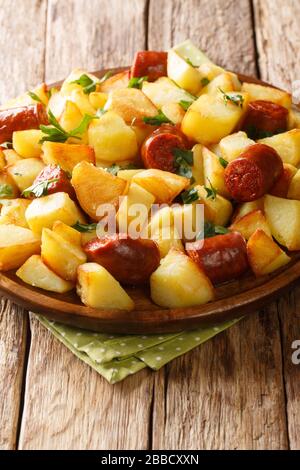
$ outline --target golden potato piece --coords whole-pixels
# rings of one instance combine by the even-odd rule
[[[193,102],[195,98],[194,96],[187,92],[182,88],[178,87],[170,78],[166,77],[161,77],[154,82],[150,82],[144,81],[142,88],[143,93],[151,100],[158,109],[162,109],[165,105],[179,103],[180,101]]]
[[[100,84],[99,88],[101,92],[106,93],[119,89],[123,89],[128,87],[129,81],[129,70],[126,71],[122,72],[121,72],[110,77],[102,83]]]
[[[182,122],[182,130],[187,136],[196,141],[205,145],[217,143],[224,137],[233,132],[236,127],[242,118],[248,106],[248,94],[240,92],[229,92],[225,95],[219,91],[219,94],[213,95],[204,94],[199,97],[188,109]],[[226,98],[227,96],[234,100],[238,100],[238,104],[234,103]]]
[[[262,211],[260,210],[255,210],[250,212],[237,220],[230,226],[230,230],[240,232],[243,237],[248,240],[257,229],[263,230],[270,238],[272,236],[271,231],[266,219]]]
[[[258,229],[250,237],[247,244],[247,252],[249,263],[254,273],[257,277],[268,274],[289,263],[290,257],[274,242],[272,238],[267,235],[264,230]]]
[[[300,250],[300,201],[296,200],[286,199],[269,195],[266,194],[264,204],[265,212],[267,221],[271,229],[271,232],[276,241],[287,248],[292,251],[296,250]]]
[[[256,210],[261,210],[264,214],[264,197],[263,197],[256,200],[249,202],[243,203],[239,205],[238,206],[233,216],[233,219],[236,223],[236,221],[244,216],[249,213]]]
[[[7,224],[11,224],[19,226],[26,228],[29,228],[25,217],[25,213],[27,208],[31,201],[26,199],[18,198],[17,199],[7,200],[6,204],[2,206],[0,218],[0,225]]]
[[[262,143],[271,147],[275,149],[285,164],[286,163],[291,164],[295,166],[299,165],[300,161],[300,129],[294,129],[289,131],[259,140],[258,142]]]
[[[126,181],[111,174],[101,168],[98,168],[86,162],[81,162],[74,168],[71,182],[75,190],[79,202],[83,210],[94,220],[100,220],[104,215],[97,215],[98,208],[103,204],[109,203],[118,206],[119,202],[119,197],[125,193],[127,185]]]
[[[156,169],[150,169],[137,173],[131,180],[141,186],[149,192],[153,194],[155,198],[157,203],[171,203],[174,198],[189,186],[190,180],[187,178],[177,175],[173,173]]]
[[[133,228],[140,232],[142,228],[147,222],[148,220],[148,213],[151,207],[155,200],[155,198],[152,193],[149,192],[139,185],[133,182],[129,186],[128,192],[121,203],[117,215],[117,220],[120,233],[121,232],[128,232],[129,224],[134,221],[135,227]],[[140,206],[141,212],[139,212],[139,204]],[[135,208],[138,210],[136,214]]]
[[[195,95],[202,89],[201,80],[202,76],[198,69],[187,63],[185,59],[178,54],[178,52],[173,49],[168,51],[168,62],[167,66],[168,76],[171,79],[179,86],[190,93]]]
[[[189,257],[180,251],[172,248],[168,254],[161,261],[160,265],[150,278],[151,296],[152,300],[159,306],[173,308],[179,308],[190,307],[206,303],[214,299],[214,290],[210,281],[207,277]]]
[[[251,145],[255,144],[255,141],[249,139],[246,133],[242,131],[240,131],[233,134],[227,136],[222,139],[219,144],[221,155],[228,163],[235,159],[239,157],[244,150]]]
[[[52,230],[63,238],[70,243],[74,245],[81,246],[81,233],[75,229],[71,227],[60,221],[56,221],[53,225],[53,226]]]
[[[81,212],[74,202],[70,198],[68,194],[62,192],[58,192],[50,195],[35,199],[31,202],[26,211],[25,216],[28,224],[32,231],[39,234],[42,233],[43,228],[52,228],[54,223],[59,220],[68,225],[73,225],[78,221],[85,223],[85,219]]]
[[[57,233],[46,228],[44,228],[42,233],[41,256],[46,265],[62,278],[71,281],[75,281],[77,276],[77,268],[82,264],[86,262],[86,256],[82,249],[77,245],[71,243]]]
[[[204,205],[204,209],[205,219],[210,221],[217,225],[226,226],[230,219],[233,210],[231,202],[222,196],[218,194],[216,194],[215,198],[209,197],[206,190],[203,186],[198,185],[194,187],[198,190],[199,201],[192,204],[203,203]]]
[[[15,150],[11,149],[7,149],[3,151],[4,157],[5,157],[6,165],[9,166],[16,163],[17,161],[22,160],[22,157],[15,152]]]
[[[58,165],[64,170],[70,173],[72,173],[74,167],[80,162],[85,161],[91,163],[95,163],[95,154],[94,149],[87,145],[70,144],[66,143],[48,142],[48,141],[43,143],[42,150],[43,150],[42,159],[46,165],[51,164]]]
[[[126,124],[123,118],[114,112],[106,112],[101,118],[91,122],[88,131],[89,144],[93,147],[95,152],[97,163],[102,161],[110,163],[110,164],[134,159],[138,151],[137,139],[134,130]]]
[[[77,292],[84,304],[90,307],[100,309],[117,309],[132,310],[134,307],[134,303],[132,300],[116,279],[103,267],[96,263],[85,263],[78,268]]]
[[[49,291],[57,293],[66,293],[74,288],[74,284],[65,280],[61,278],[47,267],[45,263],[42,260],[41,256],[37,255],[32,255],[18,270],[16,274],[22,281],[34,287],[40,288]]]
[[[18,268],[32,255],[40,253],[40,239],[29,229],[14,225],[10,224],[6,225],[0,225],[0,270],[5,271]]]
[[[4,170],[0,171],[0,199],[12,199],[18,197],[19,193],[19,190],[14,180],[10,174],[6,167]]]
[[[263,100],[270,101],[290,109],[292,103],[292,99],[290,94],[284,91],[268,86],[251,83],[244,82],[242,85],[242,91],[247,92],[249,95],[250,101]]]
[[[112,91],[109,95],[106,103],[104,107],[105,110],[109,110],[114,112],[121,116],[127,124],[136,123],[143,123],[143,117],[153,117],[158,114],[158,110],[145,94],[141,90],[134,88],[126,88]]]
[[[16,185],[21,192],[30,187],[33,183],[36,178],[45,166],[42,160],[38,158],[25,158],[18,161],[12,165],[7,168],[8,173],[10,174]]]
[[[29,130],[17,131],[13,133],[13,148],[21,157],[26,158],[40,157],[42,151],[41,150],[42,145],[41,145],[40,141],[42,138],[42,131],[35,129],[31,129]]]
[[[204,183],[208,188],[211,184],[216,190],[219,194],[226,198],[230,197],[229,193],[225,185],[224,175],[225,169],[222,165],[218,156],[216,155],[207,148],[203,147],[202,153],[203,157],[204,179]]]
[[[153,233],[151,237],[157,244],[159,249],[161,259],[165,257],[169,252],[172,247],[184,253],[184,248],[178,232],[175,227],[162,227]]]

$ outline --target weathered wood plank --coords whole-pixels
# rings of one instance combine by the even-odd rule
[[[144,371],[120,384],[111,386],[95,372],[78,360],[35,320],[31,319],[32,339],[29,362],[23,419],[20,438],[20,448],[25,449],[118,449],[146,449],[149,444],[149,427],[154,376],[150,372]],[[65,76],[74,67],[86,67],[92,70],[106,66],[130,63],[136,48],[145,48],[145,10],[146,2],[142,0],[90,0],[86,9],[86,0],[70,0],[66,2],[50,0],[48,14],[47,47],[46,59],[47,81]]]
[[[300,78],[299,48],[300,42],[299,20],[300,16],[300,3],[292,0],[282,2],[278,0],[254,0],[257,46],[259,54],[259,65],[262,78],[268,80],[276,85],[291,89],[291,82]],[[290,447],[294,449],[300,449],[300,366],[292,363],[291,357],[293,352],[292,346],[293,342],[300,339],[300,323],[299,319],[300,295],[299,287],[289,296],[285,296],[279,304],[279,310],[283,348],[283,364],[286,392],[288,428]]]
[[[236,449],[255,448],[284,449],[288,447],[285,416],[284,389],[282,379],[279,325],[276,309],[274,305],[269,310],[259,315],[254,314],[224,334],[171,364],[156,377],[153,428],[153,447],[163,449]],[[156,0],[150,2],[149,48],[166,48],[189,37],[202,47],[212,59],[228,68],[253,75],[256,69],[250,5],[248,1],[220,0],[199,0],[179,1]]]
[[[0,58],[1,75],[0,88],[0,103],[26,90],[30,86],[43,80],[44,69],[43,65],[44,47],[44,38],[46,21],[46,1],[34,0],[1,0],[0,17],[0,47],[1,51]],[[26,342],[27,316],[23,310],[3,298],[1,302],[0,325],[0,394],[1,398],[0,405],[0,449],[15,449],[16,443],[19,414]]]

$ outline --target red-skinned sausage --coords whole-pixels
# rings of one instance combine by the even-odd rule
[[[186,138],[176,126],[165,124],[153,132],[144,142],[141,149],[141,155],[145,168],[153,168],[171,172],[175,172],[176,168],[174,156],[174,149],[178,148],[181,149],[186,149],[188,145]]]
[[[236,232],[231,232],[224,235],[219,235],[194,242],[188,244],[187,251],[188,254],[206,274],[213,283],[216,284],[237,278],[245,272],[248,268],[248,264],[246,242],[240,233]]]
[[[287,130],[288,110],[282,106],[265,100],[257,100],[249,103],[247,113],[242,127],[249,137],[256,139],[262,138],[271,135],[286,131]]]
[[[140,51],[136,53],[131,70],[131,77],[140,77],[147,76],[149,81],[154,81],[160,77],[167,76],[167,52],[155,51]]]
[[[76,200],[76,197],[74,189],[71,184],[66,172],[58,166],[52,165],[47,165],[39,174],[34,181],[33,186],[46,181],[57,180],[52,182],[47,185],[47,194],[52,194],[58,192],[63,192],[68,193],[72,200]]]
[[[156,270],[160,262],[160,256],[158,247],[156,243],[149,239],[133,239],[127,235],[123,234],[116,234],[111,236],[107,236],[102,238],[96,238],[90,241],[83,247],[89,260],[98,263],[104,267],[121,283],[132,285],[145,283],[149,278],[152,272]]]
[[[12,135],[14,131],[33,129],[39,129],[40,124],[48,124],[48,120],[46,112],[44,106],[40,103],[14,108],[0,111],[0,144],[4,142],[12,140]]]
[[[225,180],[225,184],[232,198],[238,202],[247,202],[252,201],[261,197],[269,191],[276,181],[281,175],[283,171],[283,163],[277,152],[272,148],[263,144],[255,144],[250,146],[241,154],[239,158],[229,163],[225,170],[224,176]]]

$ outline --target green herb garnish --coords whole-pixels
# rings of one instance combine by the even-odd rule
[[[29,187],[22,192],[23,197],[29,197],[33,195],[37,198],[47,195],[48,195],[49,186],[53,183],[57,182],[59,178],[52,178],[54,179],[45,180],[35,184]]]
[[[201,84],[203,87],[207,86],[210,82],[210,81],[207,77],[203,77],[201,80]]]
[[[226,105],[230,102],[237,106],[241,108],[243,108],[244,98],[243,96],[239,94],[235,95],[229,95],[229,94],[225,92],[219,87],[219,91],[223,94],[223,99]]]
[[[44,105],[44,104],[40,98],[33,92],[32,91],[28,91],[27,93],[33,100],[38,102]]]
[[[223,158],[221,157],[219,157],[219,162],[224,169],[227,167],[229,162]]]
[[[182,100],[180,101],[179,102],[180,106],[186,111],[187,111],[189,107],[190,107],[193,102],[191,101]]]
[[[64,143],[67,139],[71,137],[73,138],[80,139],[80,136],[86,131],[88,126],[91,121],[97,117],[85,114],[79,126],[70,132],[65,131],[60,125],[50,109],[49,108],[48,115],[50,125],[46,126],[44,125],[40,125],[40,130],[45,134],[40,141],[40,143],[47,141]]]
[[[185,150],[178,148],[174,148],[173,151],[174,158],[174,162],[176,167],[176,173],[181,176],[183,176],[190,179],[192,178],[192,170],[191,166],[193,165],[193,152],[189,150]]]
[[[7,184],[0,184],[0,198],[9,198],[13,196],[13,187],[11,185]]]
[[[208,238],[213,237],[217,235],[223,235],[229,232],[229,230],[225,227],[219,225],[215,225],[211,222],[207,221],[204,224],[204,230],[201,232],[199,232],[196,238],[197,240],[201,240],[204,238]]]
[[[248,126],[245,130],[247,134],[248,137],[254,140],[262,139],[264,138],[271,137],[274,135],[276,135],[285,132],[284,129],[278,129],[274,131],[270,131],[262,130],[258,128],[254,125],[250,125],[252,126]]]
[[[7,149],[12,149],[13,147],[13,146],[12,142],[7,141],[2,143],[1,142],[0,147]]]
[[[92,92],[96,91],[96,89],[97,85],[102,83],[109,78],[112,74],[112,72],[107,72],[102,78],[98,80],[94,80],[86,74],[82,74],[78,79],[71,82],[79,85],[82,86],[84,94],[89,94]]]
[[[96,117],[100,117],[104,115],[104,114],[108,111],[103,108],[99,108],[96,113]]]
[[[206,189],[207,194],[206,198],[215,200],[217,195],[217,191],[216,190],[212,185],[211,181],[208,179],[210,187],[204,186],[205,191]]]
[[[199,198],[198,192],[196,188],[192,188],[188,190],[183,192],[181,195],[182,200],[184,204],[189,204],[193,202],[198,200]]]
[[[128,87],[129,88],[134,88],[141,89],[143,84],[143,82],[148,80],[148,77],[146,76],[142,76],[144,77],[133,77],[129,80]]]
[[[159,110],[157,115],[153,117],[144,117],[143,120],[144,123],[147,124],[155,126],[158,126],[164,123],[169,123],[173,124],[171,120],[160,110]]]
[[[122,170],[126,170],[137,169],[137,168],[134,164],[130,164],[123,166],[119,166],[118,164],[114,164],[109,167],[105,168],[105,172],[106,171],[116,176],[119,171]]]
[[[97,229],[97,223],[86,224],[80,223],[78,220],[72,227],[78,231],[83,233],[92,232]]]
[[[193,67],[196,68],[197,66],[192,63],[192,62],[189,58],[185,58],[185,60],[187,63],[188,64]]]

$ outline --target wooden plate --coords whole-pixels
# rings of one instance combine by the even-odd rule
[[[99,310],[83,306],[75,292],[64,294],[52,294],[24,283],[12,272],[0,273],[0,292],[18,304],[33,312],[39,313],[50,319],[71,325],[96,331],[125,334],[144,333],[159,333],[174,332],[186,329],[194,329],[203,325],[210,325],[247,314],[255,311],[278,297],[296,284],[300,275],[300,252],[292,254],[292,261],[285,267],[271,275],[256,279],[249,273],[241,279],[224,284],[216,288],[216,301],[198,307],[174,309],[167,309],[159,307],[151,302],[148,288],[136,288],[126,289],[135,302],[136,310],[129,312],[122,310]],[[267,84],[254,78],[243,75],[239,75],[240,80],[252,83]],[[107,70],[95,72],[100,78]],[[125,70],[125,68],[112,69],[114,73]]]

